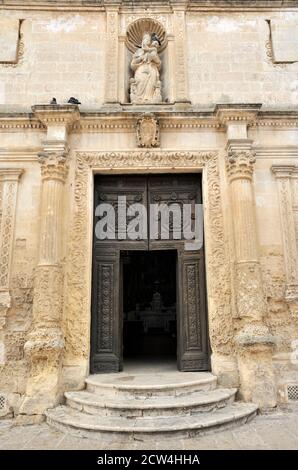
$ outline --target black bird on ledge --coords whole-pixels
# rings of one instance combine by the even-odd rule
[[[70,97],[68,101],[69,105],[70,104],[80,105],[81,103],[78,99],[74,97]]]

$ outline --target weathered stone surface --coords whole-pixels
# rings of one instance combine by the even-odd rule
[[[170,2],[160,1],[156,8],[130,7],[126,1],[126,9],[96,1],[96,10],[79,0],[58,11],[59,2],[47,2],[47,8],[42,11],[38,2],[28,3],[22,14],[20,43],[23,47],[20,61],[8,64],[16,52],[19,11],[5,2],[0,27],[3,44],[0,54],[0,279],[0,392],[7,395],[10,408],[24,419],[41,419],[46,407],[61,402],[64,391],[82,389],[89,370],[90,344],[90,310],[92,214],[92,173],[172,173],[203,172],[205,247],[209,332],[212,351],[212,370],[222,387],[240,388],[240,396],[263,407],[274,406],[276,401],[287,402],[287,385],[298,384],[297,348],[298,328],[298,164],[297,63],[277,63],[274,59],[296,62],[296,47],[291,25],[297,22],[297,11],[285,11],[293,2],[281,2],[271,11],[268,25],[268,10],[258,7],[261,3],[270,9],[274,2],[259,2],[245,10],[243,1],[223,2],[219,10],[215,2]],[[140,18],[157,25],[163,32],[161,58],[162,104],[128,104],[131,52],[127,45],[126,31]],[[71,95],[82,101],[82,106],[64,105]],[[151,116],[150,126],[139,126],[144,116]],[[58,105],[48,105],[55,95]]]

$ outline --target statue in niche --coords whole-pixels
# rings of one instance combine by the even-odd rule
[[[134,72],[134,76],[130,81],[130,101],[135,104],[158,103],[162,102],[161,89],[161,83],[159,77],[159,72],[161,65],[161,61],[158,54],[158,48],[161,44],[156,34],[144,33],[141,47],[137,49],[133,56],[131,63],[131,67]]]

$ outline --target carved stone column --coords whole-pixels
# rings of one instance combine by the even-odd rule
[[[19,179],[23,171],[22,169],[12,168],[6,169],[0,169],[0,352],[0,364],[5,363],[5,353],[2,333],[5,326],[7,313],[11,305],[11,298],[9,290],[9,280],[10,278],[14,236],[15,214],[17,198],[17,192]]]
[[[286,282],[286,288],[285,297],[292,315],[298,320],[298,217],[295,221],[295,213],[298,209],[298,186],[297,181],[298,167],[294,165],[284,165],[273,165],[272,170],[276,177],[277,181],[280,206],[280,210],[284,251],[284,255]]]
[[[68,155],[67,134],[68,129],[78,118],[78,111],[76,106],[37,106],[32,108],[37,116],[47,128],[47,139],[44,143],[44,150],[38,156],[41,167],[41,176],[42,182],[41,195],[39,259],[35,272],[33,310],[33,324],[25,345],[25,352],[30,364],[30,372],[27,383],[26,396],[20,410],[20,414],[31,415],[30,421],[40,420],[45,409],[54,406],[58,402],[61,392],[59,387],[61,362],[64,346],[64,339],[61,324],[63,300],[63,271],[61,263],[61,232],[63,217],[64,184],[66,180],[68,169]]]
[[[276,394],[272,363],[272,350],[275,340],[266,326],[267,306],[264,294],[258,244],[253,185],[253,174],[255,159],[255,154],[252,148],[252,141],[247,138],[247,126],[256,116],[258,107],[240,107],[235,109],[219,107],[219,116],[222,122],[226,125],[228,138],[227,149],[227,160],[226,164],[230,191],[232,224],[234,235],[234,287],[237,312],[237,333],[235,337],[235,342],[237,349],[240,380],[240,393],[245,400],[257,403],[262,407],[271,407],[276,405]]]

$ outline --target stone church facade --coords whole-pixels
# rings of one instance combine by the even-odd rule
[[[82,389],[89,374],[92,355],[92,304],[94,297],[92,266],[94,262],[94,177],[134,175],[142,180],[150,175],[200,175],[204,215],[204,266],[206,290],[206,322],[210,346],[209,369],[223,387],[237,387],[241,401],[255,403],[261,408],[270,408],[298,397],[298,80],[298,2],[293,0],[248,2],[240,1],[175,0],[150,2],[118,0],[3,1],[0,6],[0,400],[0,417],[12,412],[23,421],[39,420],[46,410],[62,402],[64,392]],[[105,247],[101,250],[99,318],[101,339],[100,366],[105,370],[120,368],[121,344],[116,296],[118,292],[118,258]],[[183,257],[179,246],[182,277],[181,326],[182,355],[181,370],[206,370],[207,366],[198,367],[200,356],[197,343],[191,346],[192,338],[198,336],[202,328],[198,287],[202,271],[195,257]],[[82,104],[68,103],[70,97],[76,97]]]

